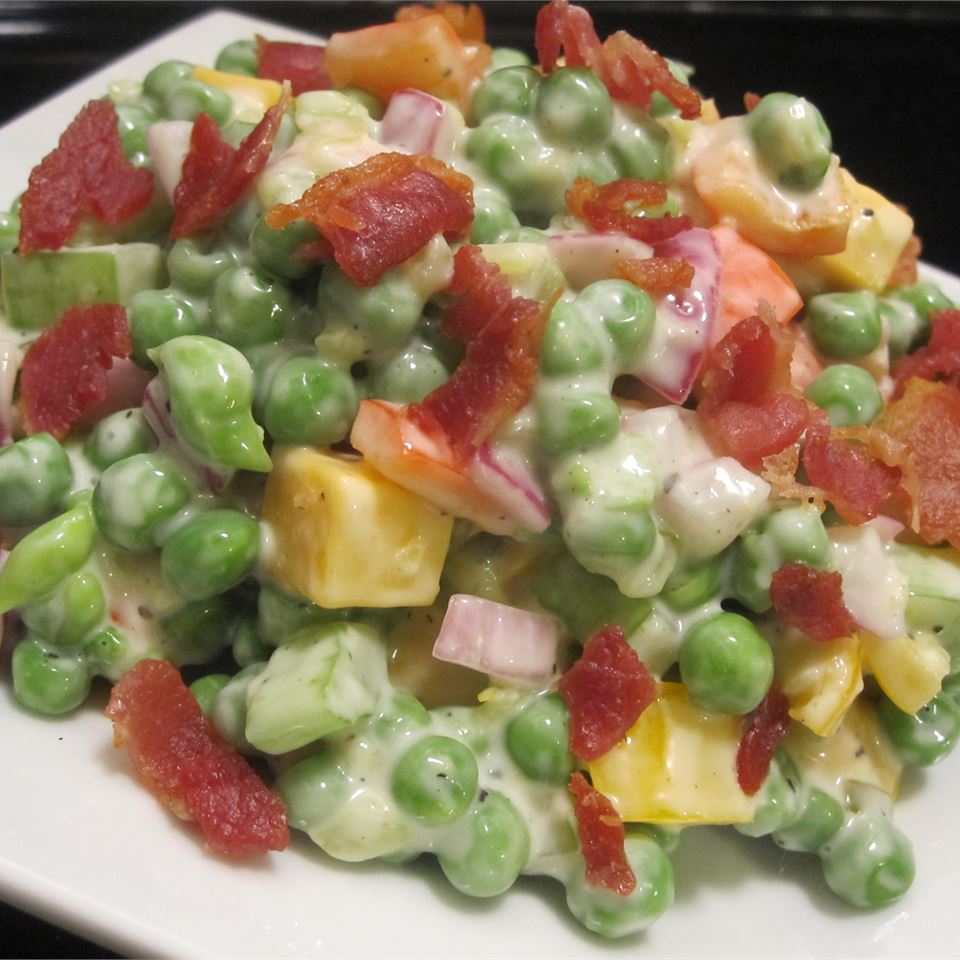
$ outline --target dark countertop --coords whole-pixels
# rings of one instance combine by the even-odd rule
[[[923,2],[670,2],[588,3],[601,36],[621,27],[646,40],[654,49],[697,66],[695,83],[704,94],[716,96],[722,113],[739,112],[744,92],[783,89],[802,94],[818,105],[831,127],[836,152],[857,178],[907,207],[914,216],[928,261],[960,274],[960,231],[952,221],[958,198],[955,147],[960,118],[960,4]],[[396,4],[331,0],[203,3],[174,0],[150,3],[0,0],[0,124],[142,42],[196,14],[203,7],[224,6],[323,34],[388,19]],[[0,955],[8,957],[102,957],[114,954],[8,907],[0,906]],[[537,3],[501,2],[486,4],[490,37],[495,44],[530,47]]]

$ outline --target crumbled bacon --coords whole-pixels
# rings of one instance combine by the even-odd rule
[[[23,360],[20,377],[20,405],[26,433],[48,432],[60,440],[65,436],[86,410],[102,402],[108,391],[107,371],[112,367],[114,360],[129,357],[131,350],[131,340],[124,307],[112,304],[95,304],[71,307],[55,325],[44,330],[28,349]]]
[[[536,379],[540,348],[548,312],[552,305],[514,296],[509,283],[497,267],[484,259],[479,247],[465,244],[454,257],[454,277],[449,291],[458,296],[447,310],[442,329],[447,336],[467,343],[465,356],[451,377],[419,403],[410,406],[410,416],[428,432],[441,432],[462,461],[469,457],[527,402]]]
[[[116,110],[110,100],[93,100],[86,104],[60,137],[58,146],[33,169],[21,201],[19,247],[20,254],[59,249],[69,241],[83,217],[89,216],[109,226],[123,224],[138,214],[149,204],[154,192],[154,176],[149,170],[135,167],[124,155],[119,135]]]
[[[414,20],[434,14],[443,16],[461,39],[470,43],[483,43],[485,39],[485,20],[481,7],[475,3],[463,4],[441,0],[429,7],[422,4],[411,4],[400,7],[394,14],[395,21],[405,21]]]
[[[887,406],[874,423],[874,427],[906,445],[908,452],[904,473],[913,483],[903,484],[902,491],[912,502],[910,525],[927,543],[935,544],[945,540],[960,548],[960,390],[947,384],[912,378],[905,382],[902,396]]]
[[[289,842],[289,833],[283,801],[266,787],[244,757],[227,745],[202,711],[175,667],[165,661],[143,660],[121,677],[113,689],[105,714],[114,724],[115,745],[126,747],[138,779],[169,809],[181,819],[196,820],[210,848],[225,857],[243,857],[285,848]]]
[[[899,359],[890,371],[896,383],[895,398],[902,394],[904,383],[912,377],[920,377],[927,380],[943,381],[956,387],[960,386],[960,309],[944,309],[932,313],[930,317],[930,339],[926,345]]]
[[[585,760],[594,760],[602,756],[620,741],[656,696],[656,683],[636,652],[627,642],[620,626],[607,626],[595,633],[585,644],[582,656],[563,675],[558,688],[570,712],[570,748],[574,755]]]
[[[326,49],[324,45],[281,41],[270,41],[258,35],[256,39],[258,48],[257,77],[290,83],[292,95],[297,96],[307,91],[331,89],[331,81],[326,69]]]
[[[738,782],[744,793],[751,796],[757,793],[767,778],[772,760],[777,747],[786,735],[790,727],[789,702],[784,693],[775,687],[771,687],[758,707],[748,718],[745,731],[739,743],[736,760]]]
[[[800,562],[787,562],[774,572],[771,579],[770,594],[774,608],[785,623],[818,642],[826,642],[851,635],[857,630],[857,624],[844,602],[842,590],[842,577],[841,573],[818,570]]]
[[[810,482],[819,488],[845,521],[854,525],[862,524],[876,515],[898,488],[902,475],[901,468],[886,463],[881,459],[872,455],[867,447],[847,440],[824,423],[817,423],[808,428],[803,446],[802,463]]]
[[[540,67],[547,74],[553,72],[562,53],[568,66],[585,67],[593,71],[604,84],[612,96],[646,110],[655,91],[661,93],[680,113],[684,119],[695,119],[701,115],[701,100],[695,90],[673,76],[666,61],[642,41],[622,31],[611,34],[601,45],[590,14],[583,7],[572,5],[566,0],[553,0],[539,10],[536,26],[535,41]]]
[[[360,286],[374,286],[385,271],[404,262],[420,250],[439,232],[449,239],[459,239],[467,233],[473,218],[472,180],[431,156],[391,153],[378,153],[357,165],[338,170],[317,181],[296,202],[272,207],[266,214],[266,223],[277,230],[296,220],[308,220],[322,234],[322,239],[299,253],[320,258],[332,255],[343,272]]]
[[[665,292],[671,290],[680,290],[689,288],[694,281],[695,271],[693,266],[685,259],[666,257],[651,257],[644,259],[628,259],[616,261],[615,271],[618,276],[631,282],[649,292]]]
[[[636,888],[636,878],[625,854],[625,829],[621,819],[609,798],[595,789],[580,772],[575,772],[569,780],[569,790],[574,798],[574,807],[581,850],[586,866],[586,880],[588,884],[605,888],[622,896],[628,896]]]
[[[886,288],[893,288],[910,285],[916,283],[918,279],[918,265],[922,249],[922,241],[916,234],[912,234],[900,254],[885,284]]]
[[[189,150],[182,167],[181,179],[174,191],[174,219],[170,234],[176,238],[188,237],[199,231],[216,226],[245,194],[267,162],[284,113],[291,97],[289,88],[285,86],[278,102],[268,109],[259,123],[235,149],[225,141],[215,121],[205,113],[199,113],[193,125]]]
[[[697,412],[704,424],[733,456],[748,468],[757,469],[765,458],[779,453],[794,443],[801,435],[811,419],[810,408],[804,400],[789,391],[790,350],[787,343],[774,335],[768,323],[756,316],[739,322],[710,351],[703,369],[700,399]]]

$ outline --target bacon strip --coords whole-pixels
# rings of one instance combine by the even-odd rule
[[[454,276],[449,292],[459,296],[448,309],[443,322],[444,334],[467,343],[466,355],[450,378],[418,404],[410,405],[410,417],[428,432],[442,432],[461,461],[467,459],[527,402],[536,380],[542,339],[550,304],[542,305],[530,299],[515,297],[508,282],[497,266],[486,261],[478,246],[466,245],[457,250],[454,260]]]
[[[21,365],[19,400],[26,433],[49,432],[59,440],[65,436],[86,410],[103,401],[108,391],[107,371],[112,367],[114,359],[128,358],[132,348],[125,308],[112,304],[94,304],[72,307],[65,312],[57,324],[44,330],[28,349]]]
[[[165,661],[143,660],[125,674],[113,688],[105,714],[113,722],[116,746],[125,745],[138,778],[174,815],[198,823],[210,848],[226,857],[243,857],[285,848],[289,842],[289,831],[283,801],[267,788],[244,758],[225,743],[203,713],[175,667]]]
[[[757,793],[767,778],[774,753],[790,728],[789,702],[785,694],[775,687],[771,687],[758,707],[747,721],[746,728],[738,747],[736,761],[738,782],[744,793],[751,796]]]
[[[270,41],[258,35],[256,39],[258,48],[257,77],[290,83],[293,97],[309,91],[330,89],[332,84],[326,69],[326,49],[324,45],[281,41]]]
[[[389,268],[399,265],[419,251],[437,232],[452,240],[465,237],[473,218],[473,186],[471,180],[431,156],[380,152],[357,165],[335,171],[313,184],[297,202],[272,207],[266,214],[266,223],[277,230],[296,220],[308,220],[321,233],[323,240],[300,250],[300,255],[322,258],[332,254],[341,270],[360,286],[373,286]]]
[[[83,216],[90,216],[109,226],[117,226],[133,218],[149,204],[154,192],[154,176],[149,170],[135,167],[124,155],[119,135],[117,113],[111,101],[93,100],[86,104],[60,137],[58,146],[33,169],[21,201],[19,253],[27,254],[46,249],[55,251],[68,243]]]
[[[225,141],[215,121],[205,113],[199,114],[194,122],[188,154],[184,161],[180,181],[175,189],[173,198],[174,216],[171,234],[174,238],[182,238],[216,226],[245,194],[267,162],[284,113],[290,100],[290,88],[285,85],[279,101],[267,110],[260,122],[235,149]]]
[[[929,342],[912,353],[901,358],[894,364],[891,372],[896,384],[895,397],[902,396],[905,382],[914,376],[929,380],[946,382],[956,387],[960,386],[960,309],[946,309],[933,312],[930,317],[931,330]]]
[[[634,649],[628,644],[621,628],[615,625],[602,628],[586,642],[582,655],[561,678],[558,688],[570,712],[570,749],[575,756],[588,761],[601,757],[620,741],[656,696],[656,683]]]
[[[693,284],[695,273],[694,267],[684,259],[665,257],[652,257],[645,259],[629,259],[617,261],[615,265],[616,275],[650,292],[665,292],[670,290],[687,289]]]
[[[636,888],[636,879],[625,853],[625,831],[623,823],[608,797],[596,790],[581,773],[575,772],[570,779],[568,788],[574,800],[581,852],[586,864],[586,880],[588,884],[605,888],[622,896],[628,896]]]
[[[818,570],[800,562],[788,562],[772,573],[770,595],[775,609],[785,623],[818,642],[825,642],[852,635],[857,629],[857,624],[844,602],[842,590],[842,577],[841,573]]]

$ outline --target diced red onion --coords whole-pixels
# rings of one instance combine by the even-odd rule
[[[385,146],[398,147],[412,154],[425,154],[444,159],[449,158],[455,139],[462,126],[456,110],[449,104],[418,89],[405,89],[397,92],[391,97],[380,124],[380,140]]]
[[[550,508],[546,496],[526,458],[519,451],[506,446],[487,442],[481,447],[467,468],[467,474],[487,495],[501,506],[506,516],[517,521],[520,526],[532,532],[542,532],[550,524]]]
[[[23,352],[18,344],[5,340],[0,340],[0,446],[4,446],[10,443],[13,438],[15,413],[13,399],[16,379],[23,357]]]
[[[562,631],[558,621],[546,616],[471,595],[458,594],[451,597],[433,652],[437,659],[467,667],[497,678],[527,685],[545,684],[555,675],[557,650]]]

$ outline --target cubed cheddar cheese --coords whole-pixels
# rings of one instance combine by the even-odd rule
[[[588,766],[594,786],[609,797],[624,821],[666,824],[724,824],[750,822],[755,816],[756,799],[743,793],[737,781],[736,754],[743,731],[742,717],[711,713],[693,704],[681,683],[659,683],[657,699],[642,713],[622,742]]]
[[[220,88],[226,92],[234,102],[235,118],[243,122],[258,123],[267,110],[279,100],[282,89],[281,84],[274,80],[251,77],[217,70],[197,65],[192,72],[192,78],[203,83]]]
[[[899,709],[908,714],[914,714],[940,691],[942,680],[950,672],[950,655],[932,634],[919,633],[893,638],[882,638],[864,631],[860,635],[866,669],[870,671],[885,694]]]
[[[312,447],[274,447],[273,466],[265,488],[261,517],[270,530],[271,540],[263,561],[264,572],[284,588],[329,609],[352,606],[374,607],[429,606],[438,595],[440,575],[450,540],[453,520],[416,495],[389,480],[364,461]]]

